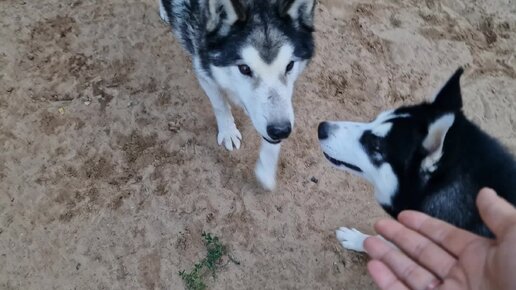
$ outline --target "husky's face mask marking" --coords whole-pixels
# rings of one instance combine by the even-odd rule
[[[265,140],[273,144],[278,143],[289,136],[294,125],[294,112],[292,104],[292,97],[295,81],[306,66],[313,53],[313,40],[311,36],[313,20],[313,8],[316,3],[312,0],[280,0],[275,3],[242,1],[243,6],[226,10],[223,16],[213,18],[222,24],[210,25],[214,28],[208,38],[209,49],[208,53],[210,62],[207,70],[233,102],[241,106],[249,116],[255,128]],[[224,7],[230,7],[231,3],[240,1],[219,0],[222,11]],[[261,12],[244,14],[253,10]]]
[[[297,60],[293,54],[293,47],[286,43],[279,50],[275,58],[269,63],[264,60],[253,46],[243,47],[241,54],[241,59],[237,65],[224,67],[212,67],[213,75],[228,92],[233,101],[241,105],[249,116],[256,130],[269,142],[276,143],[288,137],[294,125],[294,112],[292,104],[292,95],[295,81],[306,65],[306,60]]]
[[[369,123],[347,122],[324,122],[319,125],[318,133],[322,150],[327,159],[339,169],[353,173],[363,177],[375,185],[375,188],[383,190],[376,190],[378,200],[381,204],[390,205],[392,195],[397,189],[398,185],[398,181],[392,165],[386,161],[390,150],[388,141],[389,135],[393,129],[393,122],[402,120],[409,117],[406,115],[397,115],[392,111],[388,111],[381,114],[373,121]]]
[[[462,69],[454,74],[437,95],[433,102],[402,108],[381,113],[375,120],[369,123],[341,122],[324,122],[319,125],[318,134],[322,150],[327,159],[340,169],[362,176],[374,185],[377,199],[383,206],[391,206],[392,198],[401,186],[410,186],[419,182],[424,184],[429,177],[439,167],[439,161],[443,158],[445,139],[455,120],[455,113],[460,111],[462,106],[459,82]]]

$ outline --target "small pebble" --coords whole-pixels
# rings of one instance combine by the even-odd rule
[[[58,110],[58,112],[62,115],[64,115],[65,111],[66,110],[62,107],[61,106]]]
[[[168,126],[169,131],[176,133],[179,131],[179,126],[176,124],[172,122],[170,122],[169,121]]]
[[[315,177],[311,177],[310,181],[316,184],[318,183],[318,179]]]

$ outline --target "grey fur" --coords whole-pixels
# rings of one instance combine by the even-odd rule
[[[294,2],[290,0],[233,0],[229,1],[239,3],[243,6],[237,10],[238,17],[234,25],[226,25],[227,15],[223,9],[219,9],[220,14],[215,17],[210,14],[208,6],[210,2],[218,2],[224,0],[161,0],[169,20],[177,37],[185,49],[193,56],[200,57],[202,66],[209,75],[209,64],[220,66],[225,66],[237,63],[239,59],[238,49],[246,45],[250,45],[254,47],[260,52],[260,56],[267,62],[271,62],[276,56],[280,47],[287,42],[291,43],[295,48],[295,55],[301,60],[306,60],[312,57],[314,48],[313,39],[311,35],[313,22],[313,6],[310,13],[306,14],[304,5],[300,6],[299,19],[290,19],[286,12],[280,10],[290,8],[283,3]],[[219,20],[215,25],[209,22],[214,19]]]
[[[171,25],[177,38],[185,49],[191,56],[200,85],[210,100],[214,111],[218,129],[217,142],[231,151],[240,147],[242,136],[235,124],[231,109],[230,103],[239,106],[245,110],[263,140],[255,173],[262,185],[267,189],[273,189],[275,185],[275,177],[280,149],[280,142],[290,135],[294,122],[294,110],[292,104],[292,94],[294,90],[294,83],[314,53],[313,28],[313,13],[315,4],[315,0],[160,0],[160,17]]]

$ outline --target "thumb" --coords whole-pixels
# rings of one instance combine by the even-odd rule
[[[488,227],[495,235],[498,238],[502,237],[509,228],[516,225],[516,209],[504,199],[498,196],[494,190],[486,188],[483,188],[479,193],[477,197],[477,206],[479,209],[480,215],[482,219]]]

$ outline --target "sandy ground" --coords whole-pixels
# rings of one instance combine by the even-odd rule
[[[385,215],[373,198],[370,186],[353,176],[333,170],[320,155],[315,130],[320,119],[370,120],[381,110],[405,103],[413,103],[428,97],[461,64],[467,68],[463,82],[466,114],[516,153],[516,5],[509,0],[397,0],[361,1],[323,0],[317,9],[317,55],[298,84],[295,100],[297,119],[294,135],[284,144],[279,174],[279,188],[273,193],[263,192],[255,182],[253,170],[260,140],[242,111],[235,114],[244,137],[243,148],[230,154],[216,144],[216,129],[209,103],[197,83],[188,58],[159,17],[153,0],[72,1],[50,0],[36,1],[0,0],[0,289],[183,289],[178,270],[190,268],[204,253],[200,235],[204,230],[219,235],[242,265],[227,265],[216,279],[208,282],[211,289],[375,289],[365,271],[366,257],[340,249],[332,233],[337,226],[350,225],[371,233],[373,221]]]

